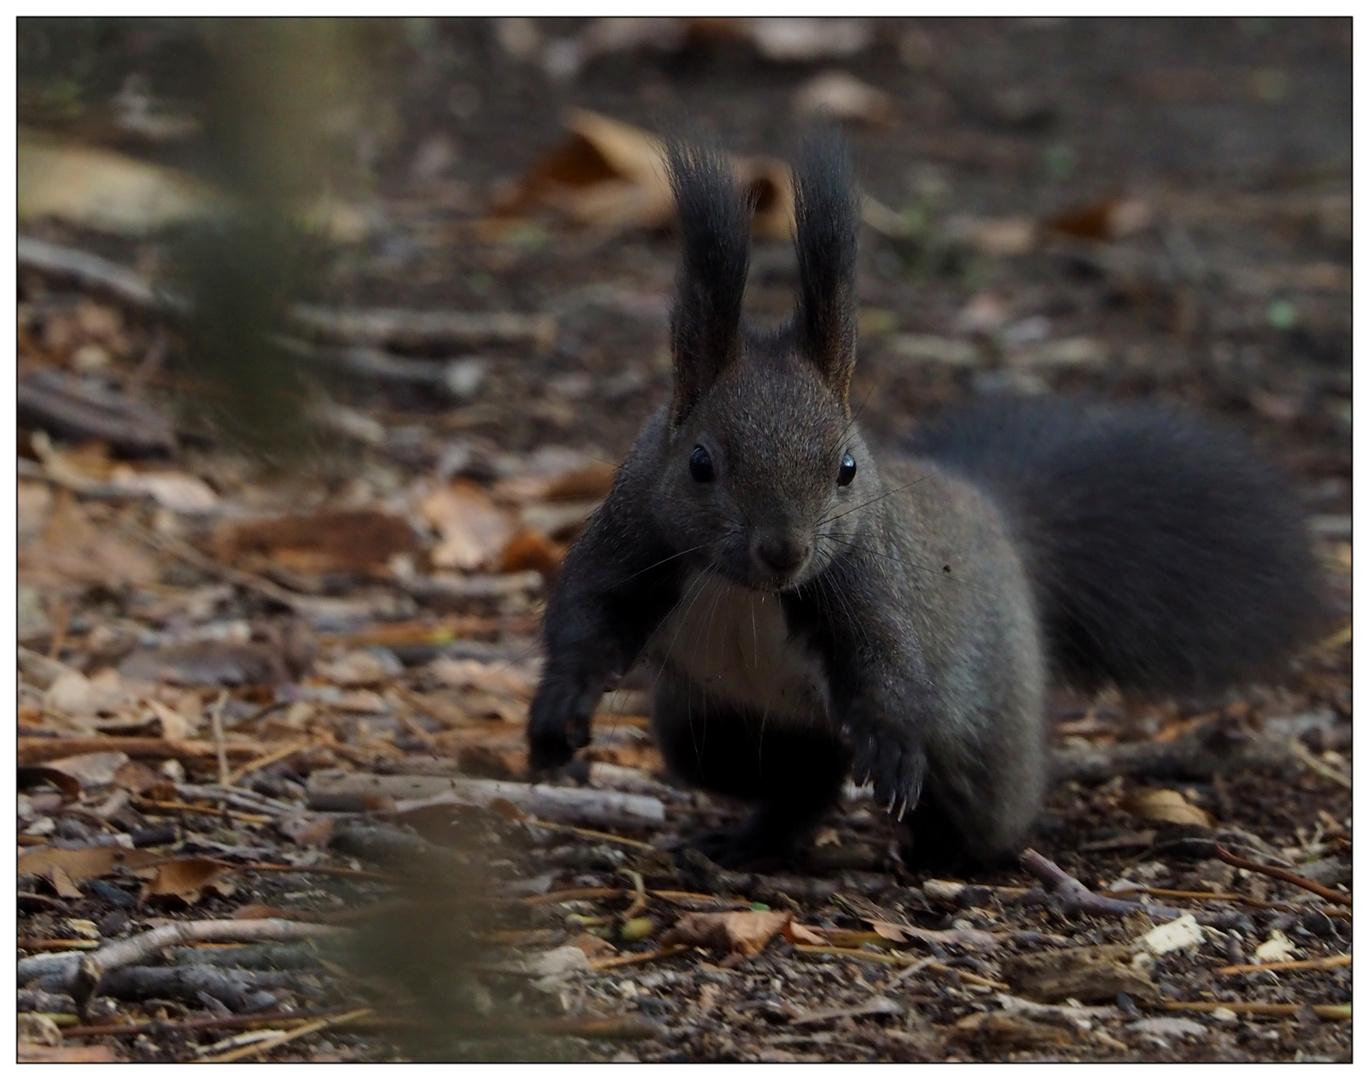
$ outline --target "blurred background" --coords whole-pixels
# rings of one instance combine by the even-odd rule
[[[531,19],[258,20],[30,18],[18,20],[18,593],[20,762],[32,765],[18,809],[21,845],[91,848],[116,833],[195,866],[151,899],[181,917],[234,919],[243,908],[306,920],[394,893],[370,878],[312,877],[310,868],[355,855],[390,871],[458,864],[371,923],[353,979],[330,967],[243,985],[251,1009],[348,1008],[411,995],[409,1056],[556,1056],[586,1051],[524,1044],[523,1033],[642,1039],[644,1057],[748,1056],[696,1017],[683,959],[653,984],[608,973],[680,913],[641,884],[732,894],[736,887],[690,881],[654,847],[665,835],[728,821],[725,809],[662,784],[639,685],[605,702],[587,758],[591,811],[597,785],[652,799],[657,817],[553,820],[547,806],[510,802],[527,776],[522,724],[537,675],[535,635],[546,588],[645,418],[669,396],[666,329],[677,259],[658,138],[685,132],[724,148],[758,201],[747,309],[758,324],[786,317],[796,288],[787,161],[820,115],[846,130],[863,188],[859,361],[853,391],[866,432],[887,441],[939,406],[998,389],[1177,401],[1238,425],[1296,478],[1343,611],[1349,611],[1352,383],[1352,39],[1350,19]],[[1273,787],[1246,775],[1192,797],[1288,852],[1348,842],[1349,623],[1277,689],[1196,718],[1170,706],[1129,714],[1114,701],[1064,703],[1055,717],[1075,740],[1175,738],[1203,720],[1244,730],[1269,713],[1345,786]],[[120,1035],[92,1027],[75,1051],[146,1060],[249,1052],[208,1033],[228,1013],[190,989],[178,1005],[110,1004]],[[21,941],[66,941],[70,916],[115,938],[149,915],[127,870],[103,861],[102,893],[82,878],[56,894],[21,866]],[[1062,852],[1137,827],[1115,798],[1121,783],[1055,793],[1050,840]],[[870,896],[898,877],[877,815],[851,810],[812,872],[873,874]],[[1348,1050],[1348,1025],[1332,1025],[1210,1050],[1218,1058]],[[406,794],[447,791],[453,772],[509,784],[471,823]],[[313,1059],[376,1059],[395,1053],[364,1035],[299,1035]],[[426,847],[389,835],[341,847],[329,813],[416,828]],[[475,943],[546,951],[534,965],[465,968]],[[455,849],[486,851],[505,907],[460,906],[488,892]],[[557,889],[592,893],[600,907],[536,906]],[[507,1046],[452,1047],[453,1032],[513,1035]],[[147,1042],[138,1024],[181,1022],[197,1033]],[[778,977],[811,969],[772,953],[750,962]],[[771,1037],[752,1000],[727,1021]],[[1100,842],[1096,881],[1130,873]],[[20,1010],[72,1011],[26,987]],[[870,1043],[872,1055],[907,1055],[905,1044]],[[215,780],[241,802],[205,800]],[[236,900],[205,886],[238,881]]]

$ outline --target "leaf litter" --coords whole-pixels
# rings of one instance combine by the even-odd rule
[[[736,821],[737,807],[672,785],[647,732],[649,682],[630,682],[600,707],[578,783],[529,784],[522,728],[537,675],[537,617],[566,548],[609,487],[628,437],[666,382],[658,354],[674,269],[668,192],[646,115],[588,95],[592,105],[528,138],[496,197],[462,212],[454,271],[425,248],[429,219],[387,225],[423,271],[398,284],[366,269],[354,283],[368,308],[298,307],[293,333],[436,365],[478,342],[484,379],[441,414],[390,375],[342,402],[368,425],[346,484],[292,482],[252,468],[173,420],[153,342],[165,313],[152,292],[27,266],[21,286],[19,777],[20,1005],[24,1059],[148,1058],[147,1025],[232,1053],[220,1037],[265,1016],[285,1030],[347,1016],[346,1027],[298,1037],[314,1054],[414,1055],[396,1021],[418,1024],[428,1008],[465,1037],[535,1042],[534,1056],[779,1060],[1267,1059],[1348,1054],[1351,829],[1348,792],[1308,763],[1349,775],[1348,630],[1326,638],[1283,688],[1208,710],[1060,699],[1057,728],[1071,749],[1237,742],[1261,731],[1299,746],[1282,771],[1064,780],[1054,792],[1040,844],[1060,878],[1008,867],[961,882],[919,877],[902,866],[879,810],[857,795],[842,806],[806,865],[725,871],[680,856],[680,837]],[[874,311],[862,325],[862,366],[884,383],[861,420],[885,435],[908,413],[995,379],[1059,388],[1171,393],[1271,418],[1330,514],[1346,512],[1348,450],[1338,416],[1349,395],[1323,367],[1272,376],[1247,356],[1244,384],[1195,365],[1164,367],[1164,349],[1190,309],[1258,292],[1250,325],[1204,324],[1222,345],[1247,335],[1283,358],[1267,290],[1311,284],[1334,307],[1345,276],[1293,265],[1338,267],[1335,200],[1203,201],[1100,185],[1027,211],[1011,198],[938,210],[936,167],[962,178],[1013,159],[993,137],[918,143],[920,204],[866,207]],[[779,72],[770,112],[820,107],[903,141],[938,108],[932,98],[870,96],[893,64],[924,64],[926,51],[896,26],[763,19],[727,30],[685,19],[677,36],[646,41],[624,24],[580,33],[579,73],[621,51],[742,49]],[[89,237],[59,222],[140,237],[161,220],[203,211],[176,177],[83,151],[86,186],[35,202],[21,162],[24,224],[76,251]],[[1216,219],[1244,242],[1272,221],[1303,223],[1280,233],[1281,274],[1257,282],[1225,248],[1188,284],[1178,232]],[[787,173],[777,158],[737,154],[734,167],[759,198],[758,237],[784,240],[793,215]],[[167,953],[105,956],[103,982],[83,984],[71,959],[193,925],[206,930]],[[612,288],[593,300],[537,255],[538,245],[579,254]],[[777,306],[784,272],[760,266],[755,302]],[[98,216],[84,192],[103,184],[120,193],[113,216]],[[122,240],[120,266],[147,266],[149,248]],[[963,259],[993,268],[993,279],[948,277]],[[385,943],[325,956],[323,939]],[[386,1025],[355,1017],[358,1007],[389,1003]],[[1289,720],[1318,709],[1330,720],[1303,728]],[[1116,339],[1148,353],[1112,353],[1096,343]],[[531,57],[556,56],[540,30]],[[1347,534],[1335,570],[1348,583]]]

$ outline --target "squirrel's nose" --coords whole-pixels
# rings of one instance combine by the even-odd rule
[[[786,573],[795,570],[806,560],[810,552],[810,545],[785,532],[773,531],[761,531],[756,534],[752,542],[752,555],[757,564],[769,573]]]

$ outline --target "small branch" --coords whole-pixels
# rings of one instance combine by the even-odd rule
[[[1234,867],[1274,878],[1299,887],[1331,902],[1352,908],[1352,899],[1350,895],[1321,885],[1284,869],[1250,861],[1236,855],[1219,845],[1214,845],[1214,854],[1217,859]]]
[[[164,948],[200,941],[229,942],[250,942],[266,940],[290,940],[312,937],[335,937],[347,934],[348,930],[328,925],[290,922],[282,919],[255,920],[202,920],[174,923],[104,946],[96,952],[82,957],[70,991],[82,1012],[107,971],[134,964]]]
[[[1250,1002],[1217,1002],[1199,1001],[1195,1002],[1161,1002],[1161,1007],[1171,1011],[1215,1012],[1225,1010],[1239,1014],[1275,1017],[1295,1017],[1309,1007],[1320,1020],[1351,1020],[1351,1004],[1321,1005],[1305,1005]]]
[[[1026,849],[1019,858],[1023,867],[1051,890],[1051,895],[1059,899],[1067,912],[1078,912],[1111,917],[1142,913],[1154,918],[1169,921],[1187,914],[1193,916],[1199,923],[1224,928],[1240,927],[1248,922],[1248,916],[1241,913],[1217,913],[1188,910],[1106,897],[1092,891],[1053,862],[1032,849]]]
[[[34,764],[69,756],[100,752],[122,752],[133,758],[177,759],[211,762],[217,757],[215,744],[197,740],[177,740],[149,737],[125,736],[67,737],[52,738],[36,736],[22,736],[17,739],[17,758],[19,764]],[[249,759],[262,754],[261,744],[256,742],[226,742],[224,746],[226,754],[232,757]]]
[[[610,970],[649,962],[671,956],[686,950],[689,946],[682,944],[673,944],[649,952],[639,953],[631,953],[590,961],[589,966],[592,970],[599,971]]]
[[[185,301],[156,288],[136,272],[96,255],[21,235],[17,240],[16,249],[18,267],[71,281],[87,290],[105,295],[137,310],[166,315],[183,315],[188,310]]]
[[[292,319],[300,328],[321,339],[377,346],[387,344],[412,348],[485,343],[550,345],[556,337],[556,321],[546,316],[509,312],[418,311],[394,309],[333,309],[301,304],[291,308]]]
[[[202,1060],[211,1063],[225,1063],[235,1061],[279,1047],[304,1036],[314,1033],[334,1025],[340,1025],[371,1014],[373,1010],[369,1008],[361,1008],[343,1014],[312,1020],[279,1035]]]
[[[1233,965],[1215,969],[1213,974],[1220,975],[1247,974],[1268,971],[1293,970],[1328,970],[1351,965],[1352,957],[1349,953],[1334,956],[1303,960],[1277,962],[1265,964],[1251,964]]]
[[[1052,767],[1054,779],[1097,783],[1119,776],[1159,779],[1206,780],[1217,774],[1271,767],[1286,768],[1295,760],[1286,740],[1268,736],[1230,732],[1217,721],[1197,726],[1191,733],[1172,742],[1137,742],[1057,751],[1053,756]]]

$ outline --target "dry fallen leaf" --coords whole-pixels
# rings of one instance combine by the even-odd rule
[[[77,225],[120,234],[136,235],[207,214],[219,200],[208,187],[186,174],[150,164],[108,150],[20,138],[17,161],[17,214],[23,222],[52,216]]]
[[[792,942],[800,944],[817,945],[827,945],[831,944],[822,934],[821,930],[791,921],[784,929],[785,937]]]
[[[230,895],[234,887],[226,879],[238,869],[232,864],[204,857],[185,857],[167,860],[156,865],[151,879],[143,888],[140,900],[144,901],[151,897],[176,897],[188,904],[196,903],[206,889],[212,888],[225,896]]]
[[[20,1062],[77,1063],[108,1063],[121,1061],[113,1045],[103,1043],[88,1045],[69,1045],[49,1046],[41,1044],[21,1041],[16,1044],[16,1060]]]
[[[445,569],[473,570],[493,566],[513,535],[514,526],[510,515],[496,505],[487,493],[470,482],[458,480],[431,493],[419,506],[419,514],[440,534],[441,540],[429,555],[433,566]]]
[[[538,530],[524,529],[511,539],[500,556],[499,572],[510,573],[526,570],[536,570],[549,580],[555,576],[565,555],[566,547],[552,540],[544,533]]]
[[[121,752],[94,752],[47,761],[43,767],[69,776],[84,788],[103,786],[114,782],[120,768],[129,761],[128,755]]]
[[[695,913],[684,916],[661,936],[661,945],[682,944],[723,949],[742,956],[757,955],[772,938],[790,924],[792,917],[789,913],[772,911],[730,911],[726,912]]]
[[[891,127],[897,125],[899,112],[895,99],[890,95],[864,82],[847,72],[835,69],[822,72],[800,87],[794,97],[794,108],[801,114],[815,114],[837,120],[851,121],[881,127]]]
[[[664,145],[658,137],[635,127],[586,110],[573,110],[565,121],[571,135],[527,172],[511,193],[493,204],[495,218],[517,217],[538,206],[553,208],[579,224],[610,228],[664,228],[673,222],[675,209],[664,160]],[[758,235],[783,238],[793,231],[793,189],[788,167],[776,159],[762,157],[732,158],[738,182],[747,189],[756,207],[752,226]]]
[[[1167,789],[1148,791],[1134,791],[1121,801],[1121,808],[1142,820],[1184,825],[1195,825],[1205,828],[1212,828],[1214,823],[1211,817],[1204,811],[1188,802],[1180,792]]]
[[[1271,934],[1269,938],[1254,949],[1256,959],[1261,963],[1273,963],[1287,961],[1296,958],[1297,951],[1290,940],[1280,931],[1276,929]]]
[[[1152,215],[1149,207],[1142,199],[1119,196],[1110,196],[1092,203],[1072,208],[1042,222],[1046,231],[1083,239],[1103,241],[1116,239],[1142,230],[1150,223]]]
[[[214,543],[216,556],[224,563],[273,564],[302,573],[350,572],[388,577],[387,563],[396,555],[416,553],[420,546],[409,525],[402,518],[372,510],[324,510],[313,513],[226,524],[217,532]]]
[[[56,496],[40,540],[18,548],[17,559],[19,581],[40,588],[51,588],[71,584],[102,586],[115,589],[147,584],[159,578],[160,568],[153,558],[117,537],[105,522],[97,526],[91,519],[89,510],[81,505],[66,491]]]
[[[60,869],[72,883],[108,875],[117,869],[137,869],[156,862],[165,857],[148,852],[111,846],[89,846],[75,849],[39,848],[25,852],[17,860],[17,872],[20,876],[29,875],[49,877],[54,869]]]
[[[218,508],[218,495],[203,480],[185,473],[162,470],[151,472],[138,472],[127,466],[119,466],[113,469],[110,480],[113,485],[125,491],[150,495],[161,506],[181,514],[202,514],[212,512]]]
[[[1152,955],[1158,957],[1177,950],[1201,945],[1204,940],[1203,932],[1193,915],[1187,913],[1177,919],[1154,928],[1136,940],[1136,944]]]

